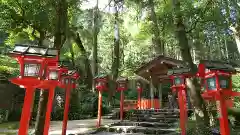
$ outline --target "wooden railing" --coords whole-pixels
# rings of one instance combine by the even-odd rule
[[[124,108],[125,110],[136,109],[140,107],[142,108],[140,109],[150,109],[152,108],[156,109],[160,109],[160,103],[159,99],[154,99],[153,104],[153,108],[152,105],[151,106],[152,102],[151,99],[143,99],[142,98],[141,103],[137,103],[139,102],[136,100],[125,100],[124,103]]]

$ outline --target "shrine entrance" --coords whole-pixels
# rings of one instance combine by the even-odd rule
[[[167,73],[169,69],[173,69],[175,67],[179,67],[183,66],[183,61],[167,57],[160,55],[149,62],[143,65],[138,69],[135,72],[137,75],[147,80],[148,80],[149,84],[145,83],[142,87],[141,102],[137,105],[142,107],[139,109],[161,109],[168,108],[169,103],[168,102],[168,92],[172,92],[171,87],[171,85],[167,86],[165,85],[171,83],[171,80]],[[164,90],[163,92],[163,86],[165,86]],[[175,109],[178,106],[174,106]],[[140,79],[137,81],[141,81]]]

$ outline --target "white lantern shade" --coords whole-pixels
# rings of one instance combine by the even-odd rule
[[[207,89],[210,90],[216,90],[216,77],[209,77],[211,78],[207,78]]]
[[[225,89],[229,89],[230,87],[230,82],[231,84],[230,79],[230,77],[228,76],[219,76],[219,80],[220,88]]]
[[[49,79],[52,80],[57,80],[58,78],[58,72],[56,71],[50,71],[49,75]]]
[[[58,50],[54,49],[49,49],[47,52],[47,56],[54,56],[58,55]]]
[[[24,64],[24,76],[28,77],[26,76],[31,77],[38,77],[39,76],[40,64],[34,64],[36,63],[32,64],[34,63],[30,63],[28,64]]]
[[[26,46],[16,45],[13,51],[14,52],[19,52],[23,53],[23,52],[27,51],[28,47],[29,46]]]
[[[178,77],[175,77],[174,80],[174,85],[180,85],[184,83],[182,78]]]
[[[42,55],[46,54],[47,49],[43,48],[34,47],[30,47],[27,52],[30,54],[37,54]]]

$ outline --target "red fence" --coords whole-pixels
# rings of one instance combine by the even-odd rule
[[[153,102],[153,107],[151,106],[152,102],[151,99],[143,99],[142,98],[141,103],[140,102],[139,104],[137,100],[125,100],[124,103],[124,109],[128,110],[131,109],[136,109],[140,107],[142,108],[140,109],[149,109],[153,108],[156,109],[160,109],[160,103],[159,99],[154,99]]]

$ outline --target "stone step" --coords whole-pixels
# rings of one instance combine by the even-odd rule
[[[143,112],[141,111],[148,112],[178,112],[181,110],[177,109],[147,109],[141,110],[135,109],[132,111],[137,112]]]
[[[147,118],[141,117],[131,117],[130,120],[135,121],[139,121],[144,122],[142,121],[153,122],[160,122],[171,123],[176,121],[179,119],[173,118],[157,118],[145,117]]]
[[[132,117],[149,117],[160,118],[164,117],[165,118],[178,118],[181,116],[174,114],[176,115],[171,115],[157,114],[133,114]]]
[[[165,114],[163,115],[167,114],[165,115],[179,114],[179,112],[177,111],[171,111],[161,112],[155,111],[157,112],[145,111],[135,111],[137,112],[133,112],[133,114]]]
[[[157,135],[164,134],[176,133],[177,128],[176,130],[176,128],[169,129],[165,128],[167,129],[161,128],[155,128],[136,126],[112,126],[108,128],[108,132],[123,133],[140,133],[149,134],[153,134]]]
[[[149,127],[153,127],[158,128],[162,127],[160,128],[166,127],[164,128],[168,127],[172,127],[175,125],[172,123],[167,123],[153,122],[140,122],[128,121],[124,121],[122,122],[118,122],[111,125],[112,126],[136,126]]]
[[[143,133],[120,133],[106,132],[102,131],[104,132],[93,133],[89,134],[83,133],[85,134],[76,134],[79,135],[147,135]],[[168,133],[166,134],[160,134],[163,135],[181,135],[181,133]],[[147,134],[150,135],[157,135],[155,134]]]

